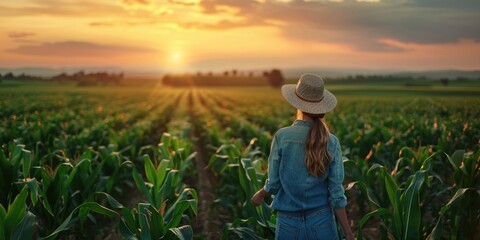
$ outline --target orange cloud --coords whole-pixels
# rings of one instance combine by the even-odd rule
[[[91,22],[89,25],[93,27],[108,27],[127,26],[135,26],[148,25],[152,25],[157,24],[161,22],[160,20],[152,19],[148,20],[147,18],[147,20],[133,21],[103,21]]]
[[[153,49],[126,46],[112,45],[106,45],[88,42],[74,41],[68,41],[64,42],[45,43],[34,45],[22,45],[14,49],[7,50],[7,52],[24,55],[48,57],[52,56],[55,57],[107,57],[134,54],[139,54],[154,53],[157,51]]]
[[[152,2],[149,0],[122,0],[122,4],[123,3],[127,5],[150,5]]]
[[[125,13],[125,10],[117,4],[111,3],[105,3],[98,1],[77,1],[73,2],[67,1],[50,0],[46,1],[21,1],[25,4],[16,4],[18,1],[12,1],[0,4],[0,16],[5,17],[39,16],[46,16],[69,17],[73,18],[84,17],[117,17]]]
[[[8,36],[11,38],[16,39],[23,38],[27,38],[33,36],[37,35],[36,34],[31,32],[9,32]]]

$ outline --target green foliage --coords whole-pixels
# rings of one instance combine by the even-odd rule
[[[272,137],[278,129],[291,124],[295,110],[284,102],[279,92],[264,88],[251,88],[242,92],[237,89],[115,89],[77,88],[39,84],[34,88],[3,89],[0,98],[0,219],[7,225],[0,224],[0,238],[28,238],[34,234],[42,238],[89,237],[97,233],[86,228],[96,223],[112,222],[125,239],[173,238],[191,239],[194,233],[190,224],[197,212],[198,196],[193,188],[198,181],[191,137],[198,137],[210,158],[209,167],[220,180],[214,207],[223,206],[231,218],[225,225],[223,238],[270,239],[274,237],[275,214],[268,207],[269,199],[261,207],[253,207],[249,201],[254,192],[262,187],[267,176],[266,163]],[[479,175],[480,103],[478,98],[462,97],[476,94],[476,90],[456,88],[454,94],[463,98],[449,98],[446,89],[430,89],[379,87],[367,87],[373,96],[361,96],[362,89],[339,85],[329,88],[339,99],[337,108],[325,118],[331,130],[341,141],[344,157],[347,195],[360,219],[353,219],[359,238],[369,238],[361,228],[374,227],[382,239],[394,238],[401,239],[461,239],[478,234],[479,215]],[[136,187],[144,199],[126,207],[115,199]],[[4,221],[13,208],[21,213],[9,215],[9,221]],[[121,216],[118,225],[110,216]],[[417,93],[427,94],[421,98],[415,97]]]
[[[7,210],[0,205],[0,238],[8,240],[10,239],[14,239],[14,233],[17,231],[24,231],[31,232],[32,224],[24,226],[20,223],[26,218],[28,211],[26,207],[26,201],[28,192],[24,187],[20,194],[16,196],[12,204],[8,204]]]
[[[396,239],[419,239],[421,235],[420,233],[421,213],[420,209],[421,201],[419,194],[425,183],[429,184],[426,172],[422,170],[416,172],[415,175],[406,182],[406,188],[400,188],[396,180],[382,167],[380,167],[381,176],[385,182],[386,191],[390,200],[389,206],[381,207],[364,216],[359,222],[358,235],[361,240],[361,232],[362,228],[366,221],[375,216],[381,217],[382,225],[388,233]]]
[[[144,169],[149,182],[144,182],[141,176],[135,168],[131,172],[137,187],[146,197],[148,203],[139,203],[136,209],[122,209],[122,219],[119,225],[120,232],[122,236],[128,239],[171,239],[174,237],[181,239],[190,239],[192,235],[192,228],[188,225],[181,225],[181,222],[187,221],[188,217],[183,215],[190,211],[193,215],[197,215],[197,209],[198,197],[196,191],[190,188],[183,188],[180,182],[179,171],[172,169],[173,165],[172,160],[164,159],[156,167],[147,155],[144,156],[145,164]],[[180,194],[175,189],[181,189]]]

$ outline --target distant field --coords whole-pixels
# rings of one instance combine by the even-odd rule
[[[284,101],[279,90],[269,87],[255,87],[167,88],[160,85],[78,87],[71,84],[31,83],[5,81],[0,84],[0,202],[3,209],[16,199],[20,202],[11,214],[22,216],[7,230],[14,235],[23,234],[60,239],[77,237],[118,238],[139,237],[147,232],[171,239],[174,235],[198,239],[236,238],[248,235],[254,239],[274,239],[274,214],[266,204],[255,209],[248,200],[264,183],[267,177],[266,166],[272,137],[278,129],[292,123],[295,110]],[[349,200],[348,214],[358,235],[368,239],[386,239],[389,235],[399,239],[432,235],[434,240],[449,236],[474,236],[478,234],[479,199],[480,123],[480,88],[460,86],[384,86],[331,84],[326,87],[337,96],[338,104],[334,111],[325,116],[330,129],[340,140],[344,156],[346,193]]]
[[[399,78],[401,77],[389,78],[385,77],[371,78],[367,76],[361,79],[348,79],[344,78],[336,79],[325,79],[325,82],[329,85],[336,85],[359,86],[365,85],[368,86],[397,86],[420,87],[424,87],[445,86],[441,79],[409,78]],[[480,79],[464,78],[458,79],[449,79],[447,85],[450,86],[479,87],[480,87]],[[289,83],[296,83],[299,79],[287,79],[286,82]]]
[[[340,96],[344,95],[347,96],[388,96],[425,97],[431,97],[435,96],[442,97],[452,96],[475,97],[480,97],[480,84],[476,85],[466,86],[455,85],[449,86],[434,85],[430,86],[413,86],[397,85],[343,84],[333,82],[329,85],[327,82],[327,89]],[[54,83],[28,82],[12,81],[5,81],[0,84],[0,91],[51,91],[84,92],[88,91],[99,92],[119,91],[123,92],[134,91],[149,91],[153,89],[162,89],[171,87],[162,87],[161,84],[150,82],[147,86],[143,85],[138,86],[131,84],[124,86],[100,86],[80,87],[76,86],[72,83],[64,83],[60,84]],[[230,92],[241,92],[245,91],[252,92],[257,92],[263,94],[279,94],[279,90],[271,87],[206,87],[203,89],[215,89]],[[188,89],[188,87],[184,87],[179,89]]]

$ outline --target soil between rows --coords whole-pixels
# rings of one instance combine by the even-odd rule
[[[198,215],[193,224],[194,233],[201,233],[201,237],[205,239],[220,239],[223,231],[223,221],[218,216],[219,209],[212,208],[215,200],[215,191],[218,185],[219,180],[208,167],[208,162],[209,160],[204,140],[202,139],[201,132],[202,126],[199,125],[198,121],[194,121],[198,114],[193,106],[194,104],[193,93],[190,91],[189,98],[189,114],[193,129],[192,134],[192,138],[194,141],[194,149],[197,153],[194,163],[198,174],[198,182],[196,187],[198,194],[199,201],[198,210]]]

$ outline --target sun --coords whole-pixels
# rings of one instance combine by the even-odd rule
[[[168,53],[170,54],[165,55],[166,59],[166,66],[167,66],[172,70],[178,71],[180,70],[184,70],[184,69],[188,63],[187,61],[188,59],[187,58],[188,56],[184,54],[186,52],[179,50],[173,50]]]
[[[171,60],[174,62],[181,62],[183,57],[181,53],[179,52],[175,52],[171,54]]]

